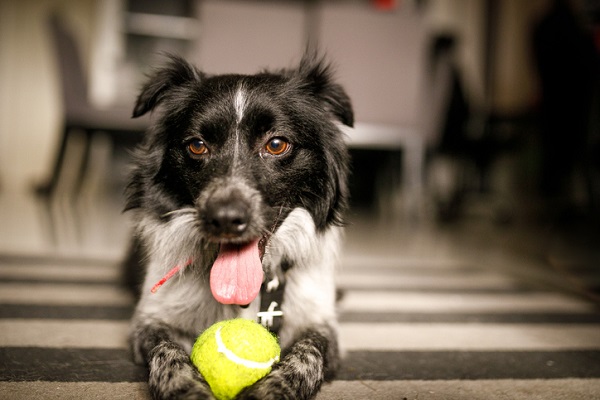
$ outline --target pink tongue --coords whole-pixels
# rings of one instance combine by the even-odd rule
[[[259,292],[263,277],[263,271],[259,253],[258,240],[244,245],[240,245],[222,244],[217,258],[212,267],[210,275],[210,284],[212,293],[215,299],[223,304],[227,304],[248,305],[255,299]]]

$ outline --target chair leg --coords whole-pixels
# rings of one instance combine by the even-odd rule
[[[54,194],[57,186],[64,161],[66,149],[71,129],[67,126],[64,126],[60,142],[51,173],[46,182],[38,184],[35,188],[35,193],[39,196],[49,198]]]
[[[90,158],[91,148],[93,141],[94,132],[90,130],[85,130],[85,143],[80,166],[75,183],[74,189],[72,194],[74,198],[78,198],[81,193],[82,188],[87,175],[88,170],[90,162]]]

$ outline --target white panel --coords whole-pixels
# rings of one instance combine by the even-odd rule
[[[200,2],[199,16],[201,23],[201,32],[198,49],[194,57],[197,64],[204,70],[211,73],[253,73],[266,68],[280,68],[292,66],[292,61],[298,62],[303,51],[304,31],[304,9],[300,3],[292,2],[219,1],[211,0]]]
[[[354,104],[357,121],[405,125],[413,125],[418,122],[419,98],[423,72],[425,33],[423,24],[417,10],[408,3],[394,12],[385,13],[377,11],[367,2],[324,2],[320,15],[320,46],[328,52],[335,61],[341,82],[346,87]]]

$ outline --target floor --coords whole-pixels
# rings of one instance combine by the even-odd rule
[[[338,379],[323,387],[318,400],[349,399],[600,399],[600,255],[600,231],[585,219],[561,223],[551,220],[516,220],[508,224],[497,224],[486,212],[486,200],[474,200],[473,212],[452,224],[439,225],[427,219],[416,221],[391,220],[369,210],[352,209],[338,280],[342,295],[340,302],[340,338],[346,354]],[[118,284],[120,273],[118,265],[127,241],[128,222],[120,212],[119,197],[85,193],[77,203],[61,197],[49,204],[37,201],[30,196],[4,192],[0,194],[0,399],[148,399],[144,370],[132,364],[127,351],[126,338],[133,300]]]

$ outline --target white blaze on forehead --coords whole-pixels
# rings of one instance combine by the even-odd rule
[[[236,115],[236,121],[238,125],[242,121],[246,106],[246,93],[243,88],[242,84],[240,84],[234,96],[233,100],[233,104]],[[238,161],[240,141],[240,136],[238,126],[235,130],[234,155],[234,166],[236,166]]]
[[[234,97],[234,110],[235,108],[237,122],[240,123],[243,117],[245,111],[246,105],[246,94],[243,88],[240,86],[237,91]]]

